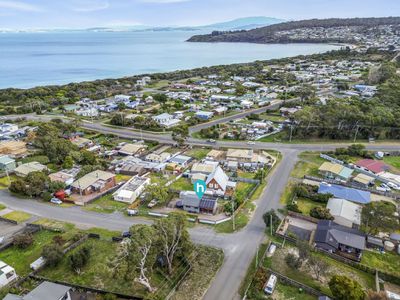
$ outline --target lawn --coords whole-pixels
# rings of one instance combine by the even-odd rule
[[[309,199],[303,198],[297,198],[296,201],[299,209],[301,210],[302,214],[309,216],[310,210],[315,207],[317,206],[322,207],[326,207],[326,205],[322,203],[315,202]]]
[[[255,173],[253,172],[254,173],[248,172],[238,171],[238,177],[250,179],[254,179]]]
[[[0,210],[2,210],[6,208],[6,206],[2,204],[0,204]]]
[[[75,225],[70,223],[66,223],[59,221],[49,219],[45,218],[42,218],[34,222],[34,224],[41,225],[45,228],[49,228],[53,230],[66,232],[69,231],[73,230],[75,227]]]
[[[10,181],[13,182],[17,177],[13,175],[10,175],[9,178],[7,176],[0,178],[0,190],[5,189],[7,189],[9,187],[10,183]]]
[[[196,250],[198,254],[192,264],[193,268],[192,270],[182,283],[171,299],[176,300],[184,300],[189,299],[198,300],[202,299],[204,294],[207,290],[211,282],[215,276],[222,264],[224,259],[224,255],[222,250],[217,249],[205,246],[198,246]]]
[[[234,220],[235,222],[235,230],[233,230],[233,218],[232,220],[221,223],[214,226],[215,231],[219,233],[232,233],[240,230],[245,227],[248,223],[250,219],[252,214],[256,207],[252,202],[248,201],[243,206],[235,216]]]
[[[84,210],[92,211],[102,213],[113,213],[117,211],[125,211],[128,206],[128,204],[120,202],[113,200],[113,198],[112,194],[110,194],[102,197],[98,199],[83,207]]]
[[[172,184],[171,183],[170,188],[175,189],[173,190],[185,191],[189,191],[193,190],[193,185],[188,178],[180,177],[182,178],[180,178]]]
[[[27,275],[30,271],[29,265],[41,256],[41,253],[44,246],[51,243],[54,236],[58,235],[57,233],[49,231],[44,230],[34,234],[34,243],[26,249],[20,249],[14,246],[6,249],[0,252],[0,260],[5,262],[15,268],[18,275],[23,276]]]
[[[293,186],[296,184],[292,181],[289,181],[283,193],[282,194],[280,201],[281,204],[285,205],[289,203],[293,198],[293,191],[292,193]]]
[[[317,297],[306,293],[303,291],[299,291],[299,289],[295,287],[287,285],[284,284],[279,282],[276,287],[275,292],[276,299],[286,299],[307,300],[313,300],[317,299]]]
[[[27,213],[20,211],[13,211],[3,216],[4,218],[15,221],[19,223],[24,222],[30,219],[31,217],[31,215]]]
[[[239,202],[243,202],[248,199],[247,198],[252,190],[255,188],[255,184],[250,183],[238,182],[236,188],[234,196],[238,201]]]
[[[186,152],[185,151],[185,155],[192,157],[198,160],[201,160],[205,158],[210,151],[210,148],[194,148],[190,150]]]
[[[291,176],[297,178],[303,178],[305,175],[318,176],[318,169],[322,164],[325,160],[321,158],[320,159],[319,153],[313,152],[304,152],[299,155],[300,160],[296,163],[295,167],[291,173]]]
[[[400,255],[393,252],[387,252],[383,254],[379,253],[375,251],[364,251],[363,254],[361,263],[365,265],[382,271],[388,273],[398,276],[400,276]]]
[[[398,171],[400,170],[400,156],[385,156],[383,160],[384,160],[385,163],[393,167],[394,168]]]
[[[126,181],[125,182],[132,178],[132,176],[127,175],[117,174],[116,177],[116,182],[118,183],[122,182]]]

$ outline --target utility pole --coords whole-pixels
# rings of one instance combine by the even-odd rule
[[[292,140],[293,126],[291,123],[290,128],[290,135],[289,142],[293,141]]]
[[[353,142],[355,143],[357,138],[357,136],[359,129],[360,126],[358,124],[356,127],[356,130]]]
[[[235,216],[234,203],[234,199],[231,200],[232,210],[232,221],[233,231],[235,231]]]
[[[270,233],[272,237],[273,233],[273,229],[272,226],[273,228],[272,218],[272,214],[270,214]]]
[[[257,270],[258,267],[258,260],[259,250],[259,246],[257,246],[256,259],[256,265],[255,266]]]

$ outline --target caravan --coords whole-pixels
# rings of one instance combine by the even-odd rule
[[[17,279],[17,275],[14,268],[13,268],[2,261],[0,261],[0,288],[1,288],[9,284],[15,280]]]
[[[264,287],[264,292],[269,295],[272,295],[276,286],[277,282],[277,276],[273,274],[271,274],[268,281],[267,282]]]

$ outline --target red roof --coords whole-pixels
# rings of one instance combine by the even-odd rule
[[[357,162],[356,163],[357,166],[362,167],[373,172],[374,173],[380,173],[389,169],[389,167],[385,164],[383,162],[371,159],[364,159]]]

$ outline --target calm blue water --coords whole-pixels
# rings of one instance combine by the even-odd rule
[[[40,85],[57,84],[107,78],[115,78],[137,74],[169,71],[214,65],[246,62],[322,52],[337,48],[331,45],[314,45],[306,44],[284,45],[267,45],[228,43],[209,44],[205,43],[189,43],[183,42],[191,36],[200,32],[175,32],[97,32],[33,33],[6,33],[0,34],[0,88],[13,87],[26,88]]]

